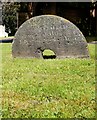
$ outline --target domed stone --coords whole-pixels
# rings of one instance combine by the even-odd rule
[[[88,50],[87,47],[87,43],[85,38],[81,32],[74,24],[67,20],[61,17],[53,15],[40,15],[42,16],[37,16],[30,19],[23,23],[17,31],[14,38],[12,46],[12,53],[13,57],[22,57],[26,58],[28,57],[35,58],[33,57],[39,58],[43,58],[43,51],[47,49],[49,49],[53,51],[55,54],[57,59],[58,58],[88,58],[89,56]]]

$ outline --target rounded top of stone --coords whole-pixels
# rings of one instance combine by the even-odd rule
[[[32,19],[37,18],[35,19],[39,18],[43,18],[41,17],[45,18],[43,17],[55,18],[62,20],[65,20],[65,22],[70,22],[70,21],[62,17],[55,15],[41,15],[39,16],[35,16],[31,18]],[[30,20],[31,19],[29,19],[29,20]]]
[[[39,16],[35,16],[29,19],[25,22],[22,24],[22,25],[26,23],[27,22],[29,22],[33,20],[42,19],[46,19],[44,20],[48,19],[46,20],[50,19],[57,20],[65,22],[70,22],[68,23],[75,25],[68,20],[62,17],[54,15],[41,15]]]
[[[48,28],[52,28],[52,26],[54,26],[58,27],[59,25],[59,29],[68,29],[68,27],[70,31],[71,30],[73,29],[74,31],[78,31],[79,33],[80,34],[84,37],[82,33],[79,29],[79,28],[74,25],[73,23],[66,19],[62,17],[54,15],[41,15],[39,16],[35,16],[29,19],[21,25],[16,33],[20,30],[21,30],[21,28],[25,26],[25,27],[29,27],[29,26],[33,28],[36,27],[37,28],[38,26],[39,29],[47,26]]]

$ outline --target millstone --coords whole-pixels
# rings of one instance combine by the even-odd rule
[[[25,22],[20,26],[15,35],[15,36],[12,47],[12,53],[13,57],[22,57],[26,58],[28,57],[35,58],[33,57],[39,58],[43,58],[43,51],[47,49],[49,49],[53,51],[55,54],[57,59],[58,58],[88,58],[89,56],[88,50],[87,47],[87,43],[85,38],[81,32],[74,24],[67,20],[61,17],[53,15],[40,15],[42,16],[37,16],[30,19]]]

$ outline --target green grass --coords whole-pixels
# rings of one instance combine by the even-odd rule
[[[12,58],[11,51],[11,44],[2,44],[2,117],[5,118],[76,118],[80,118],[82,117],[91,118],[95,117],[95,58],[96,60],[95,53],[95,45],[91,44],[89,46],[89,50],[91,58],[89,59],[46,59],[48,60],[40,59],[28,59]],[[0,46],[1,48],[1,43]]]
[[[48,49],[43,51],[43,55],[49,55],[47,56],[54,55],[56,54],[52,51]]]

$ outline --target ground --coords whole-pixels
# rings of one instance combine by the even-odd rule
[[[88,47],[89,47],[90,59],[44,59],[29,59],[13,58],[11,54],[12,44],[10,43],[3,43],[5,44],[0,44],[0,48],[2,49],[2,65],[1,63],[2,69],[2,117],[5,118],[76,118],[83,118],[81,117],[90,118],[94,118],[95,116],[95,108],[96,110],[95,103],[95,61],[97,57],[96,58],[97,55],[95,51],[95,44],[89,44]]]

